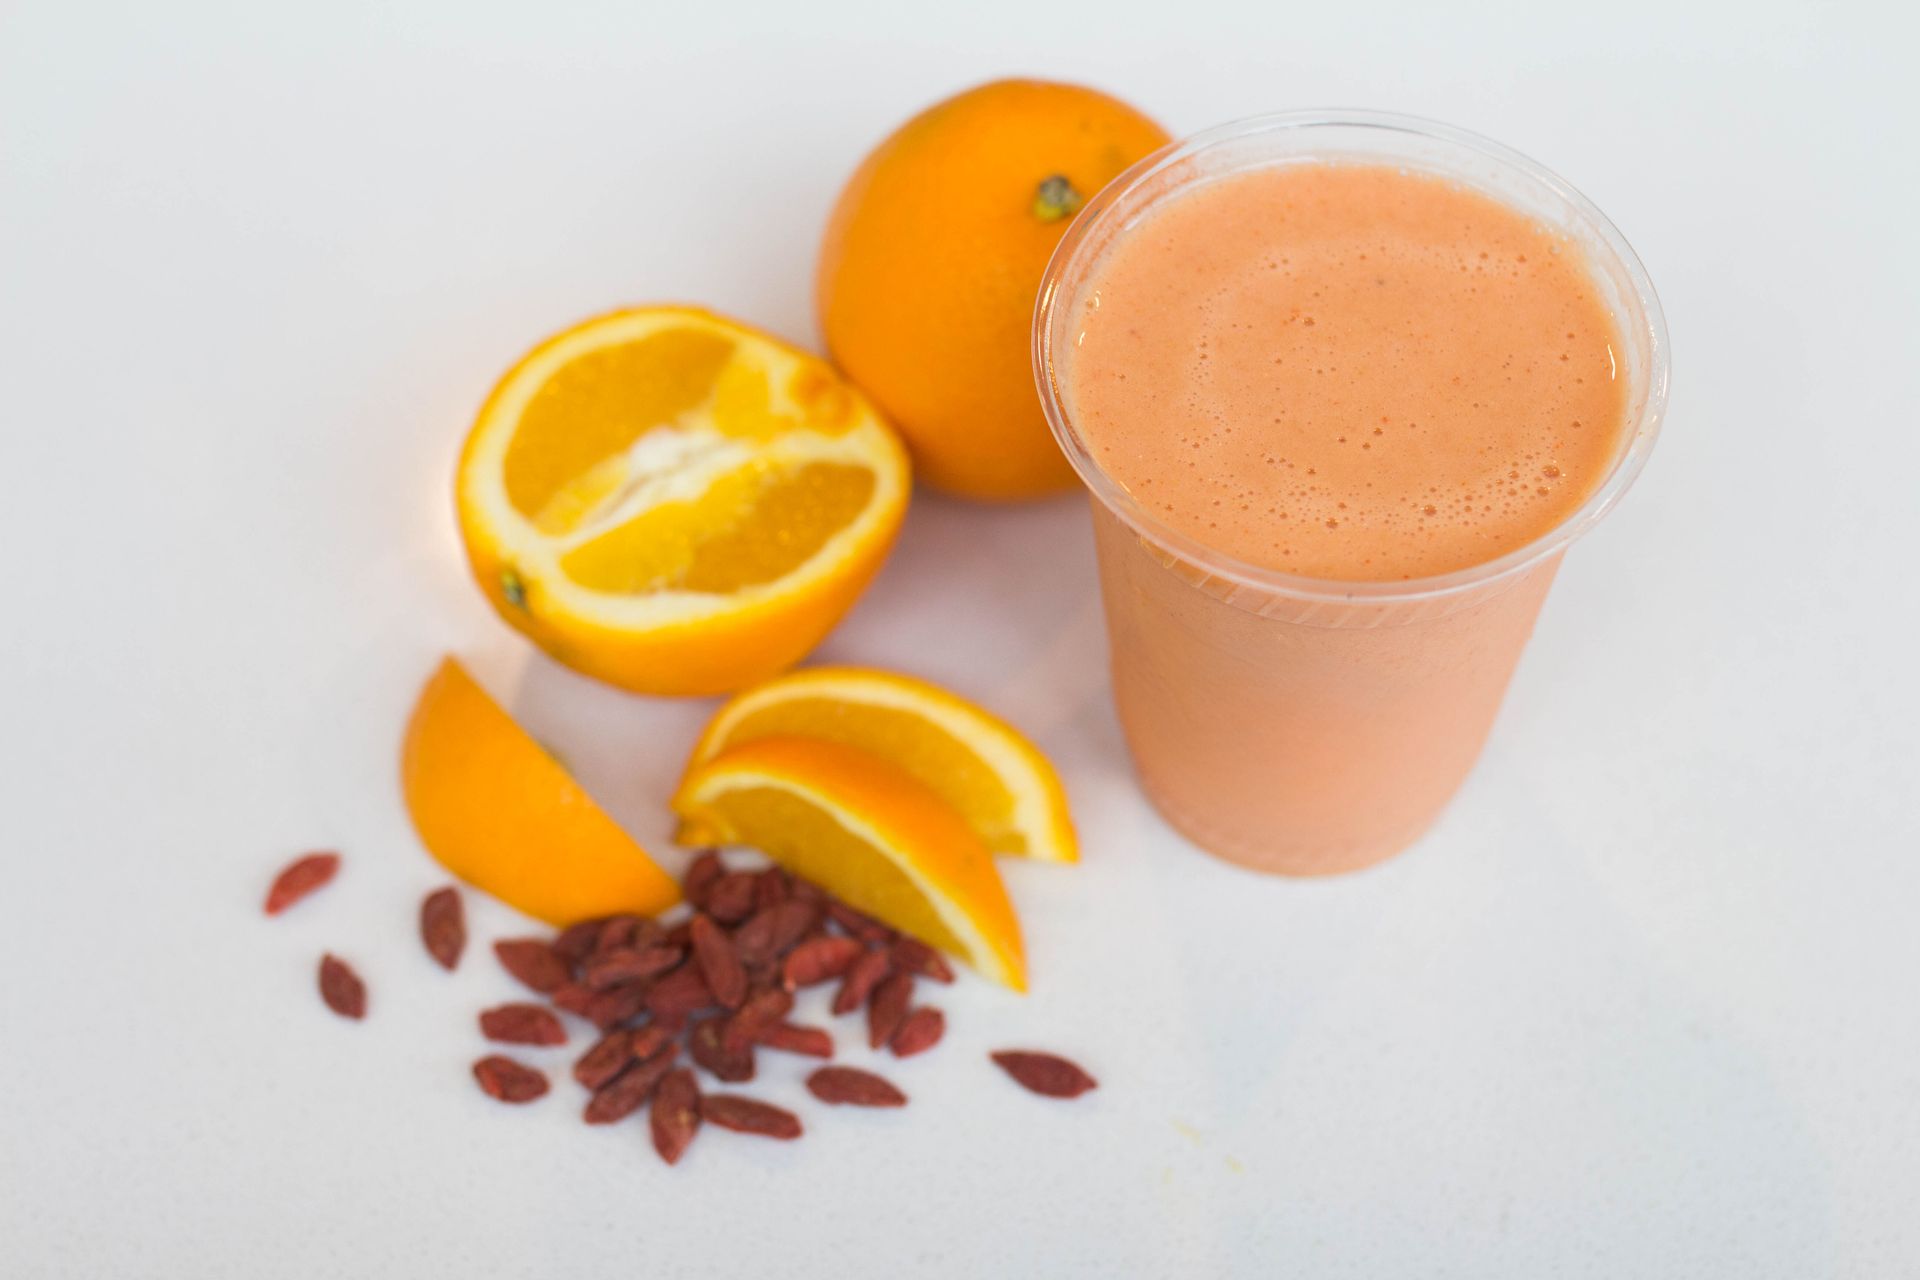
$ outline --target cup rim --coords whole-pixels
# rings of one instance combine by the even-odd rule
[[[1050,256],[1036,300],[1031,335],[1032,368],[1047,423],[1068,461],[1092,494],[1140,535],[1212,575],[1245,586],[1302,600],[1404,602],[1451,596],[1512,578],[1559,552],[1598,523],[1613,508],[1642,471],[1664,420],[1669,380],[1668,333],[1658,297],[1640,259],[1611,220],[1571,184],[1524,154],[1473,132],[1415,116],[1376,111],[1313,109],[1255,115],[1210,128],[1161,148],[1122,172],[1083,207]],[[1377,129],[1437,141],[1474,151],[1553,193],[1575,211],[1589,233],[1618,263],[1640,308],[1648,361],[1646,393],[1637,420],[1625,424],[1629,439],[1606,478],[1580,507],[1535,539],[1499,557],[1447,573],[1400,580],[1341,580],[1294,574],[1238,559],[1170,526],[1148,510],[1101,468],[1069,420],[1056,380],[1052,328],[1056,311],[1073,300],[1062,284],[1088,265],[1080,256],[1122,199],[1172,166],[1222,144],[1255,135],[1328,127]]]

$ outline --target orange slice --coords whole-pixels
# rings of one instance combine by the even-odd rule
[[[690,770],[732,747],[767,737],[798,737],[834,742],[864,750],[902,769],[953,807],[992,852],[1056,862],[1076,862],[1079,854],[1063,785],[1047,758],[1017,730],[985,710],[927,681],[880,670],[843,667],[816,667],[788,673],[734,696],[712,719],[688,762]]]
[[[528,914],[557,926],[616,913],[656,914],[680,900],[676,883],[604,812],[554,758],[520,728],[452,658],[446,658],[422,689],[405,732],[401,764],[403,795],[415,826],[430,854],[458,878]]]
[[[886,556],[908,504],[910,481],[905,451],[875,409],[824,362],[757,330],[697,308],[654,305],[605,315],[564,331],[522,358],[494,389],[467,438],[456,480],[456,506],[472,572],[500,615],[561,662],[626,689],[656,694],[711,694],[740,688],[792,665],[819,643],[864,589]]]
[[[903,771],[864,752],[836,743],[793,738],[767,738],[734,747],[692,770],[673,801],[686,833],[701,841],[752,846],[860,910],[964,960],[983,973],[1017,990],[1026,990],[1024,953],[1017,918],[989,851],[953,809]]]

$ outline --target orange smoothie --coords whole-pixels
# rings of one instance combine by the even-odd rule
[[[1091,486],[1118,710],[1145,789],[1169,819],[1211,852],[1265,870],[1307,875],[1367,866],[1405,847],[1432,823],[1476,760],[1561,557],[1555,538],[1613,476],[1634,436],[1623,332],[1610,297],[1575,237],[1463,182],[1382,161],[1308,158],[1150,184],[1122,195],[1055,265],[1039,322],[1052,337],[1040,356],[1041,393],[1070,456]]]
[[[1625,396],[1611,369],[1616,332],[1582,258],[1517,211],[1446,181],[1375,166],[1312,164],[1253,170],[1204,185],[1169,201],[1111,249],[1083,289],[1080,339],[1063,366],[1067,406],[1103,469],[1171,524],[1236,559],[1308,576],[1344,580],[1412,579],[1473,566],[1531,542],[1571,514],[1606,476],[1619,451]]]

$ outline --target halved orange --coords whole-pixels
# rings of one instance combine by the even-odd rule
[[[1024,951],[1016,915],[989,851],[951,806],[900,769],[855,748],[825,741],[774,737],[741,744],[696,767],[682,783],[673,801],[686,833],[706,842],[749,845],[864,912],[970,963],[981,972],[1019,991],[1026,988]]]
[[[650,306],[603,315],[561,333],[523,357],[492,391],[467,439],[458,470],[455,503],[472,572],[500,615],[562,663],[626,689],[656,694],[712,694],[740,688],[792,665],[817,645],[866,587],[893,542],[910,496],[909,468],[902,445],[869,402],[821,360],[744,324],[692,307]]]
[[[452,658],[446,658],[423,687],[406,728],[401,761],[402,788],[409,813],[427,850],[455,876],[532,916],[558,926],[616,913],[656,914],[680,900],[676,883],[604,812],[554,758],[520,728]]]

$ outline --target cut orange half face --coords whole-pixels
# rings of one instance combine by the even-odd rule
[[[567,329],[522,358],[494,389],[465,443],[456,484],[456,505],[471,569],[498,613],[555,658],[587,674],[639,693],[699,695],[731,691],[783,670],[812,650],[853,603],[885,559],[911,492],[907,458],[893,431],[862,396],[819,359],[744,325],[696,308],[657,306],[612,313]]]

